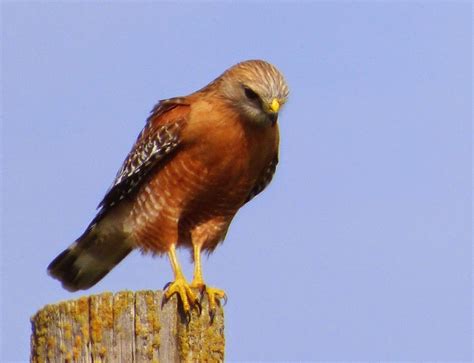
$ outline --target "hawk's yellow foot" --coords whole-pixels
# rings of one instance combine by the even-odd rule
[[[164,296],[167,301],[173,294],[177,294],[181,300],[183,309],[187,315],[190,311],[191,307],[199,303],[198,298],[192,290],[190,284],[186,281],[184,277],[178,277],[176,280],[169,284],[168,288],[166,290]]]
[[[223,299],[226,303],[227,297],[223,290],[212,287],[207,286],[204,282],[202,275],[201,262],[201,257],[200,255],[201,249],[200,245],[197,244],[193,246],[194,258],[194,277],[192,282],[190,286],[193,288],[199,289],[201,292],[207,294],[209,303],[209,312],[212,320],[215,314],[216,309],[219,304],[220,306],[220,300]]]
[[[177,294],[181,300],[183,309],[189,320],[191,307],[197,305],[200,309],[199,301],[197,297],[193,291],[190,285],[186,280],[182,271],[179,265],[176,254],[175,245],[171,245],[168,255],[171,263],[174,275],[175,280],[169,284],[164,294],[165,300],[168,300],[173,294]]]
[[[209,304],[209,312],[212,319],[215,314],[216,309],[219,304],[220,306],[220,300],[223,299],[227,303],[227,297],[224,291],[220,289],[213,287],[208,286],[201,281],[195,279],[191,284],[191,288],[198,289],[202,294],[206,294],[208,298]]]

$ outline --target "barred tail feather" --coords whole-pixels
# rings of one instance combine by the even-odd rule
[[[111,236],[106,237],[99,235],[93,231],[89,230],[54,259],[48,267],[48,273],[54,278],[60,281],[63,287],[69,291],[85,290],[93,286],[99,281],[123,259],[131,252],[132,248],[123,236],[115,234]]]

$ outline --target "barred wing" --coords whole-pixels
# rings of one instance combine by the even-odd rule
[[[180,132],[186,120],[189,108],[182,98],[176,98],[167,100],[161,101],[155,106],[144,128],[139,135],[135,143],[124,162],[113,183],[98,206],[100,209],[97,215],[92,222],[89,228],[93,227],[109,209],[124,199],[133,195],[156,167],[162,163],[177,149],[180,144]],[[174,113],[174,118],[167,117],[167,113],[178,107],[182,107],[182,112]]]
[[[265,169],[257,182],[254,187],[251,191],[245,202],[246,203],[252,199],[266,188],[271,181],[276,170],[276,167],[278,163],[278,155],[275,155],[271,162],[268,165]]]

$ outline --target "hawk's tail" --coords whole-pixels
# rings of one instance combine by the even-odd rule
[[[111,236],[106,237],[97,233],[93,230],[89,230],[53,260],[48,267],[48,273],[53,277],[61,281],[63,287],[69,291],[85,290],[93,286],[100,280],[114,267],[131,252],[132,248],[123,236],[115,234]]]

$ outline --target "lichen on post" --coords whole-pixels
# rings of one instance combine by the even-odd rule
[[[224,351],[225,343],[223,309],[219,307],[213,320],[210,319],[207,298],[203,298],[201,312],[194,308],[189,321],[180,311],[176,296],[163,303],[163,292],[150,290],[137,292],[123,291],[115,294],[105,293],[45,306],[32,317],[31,356],[32,362],[143,362],[224,362]]]

